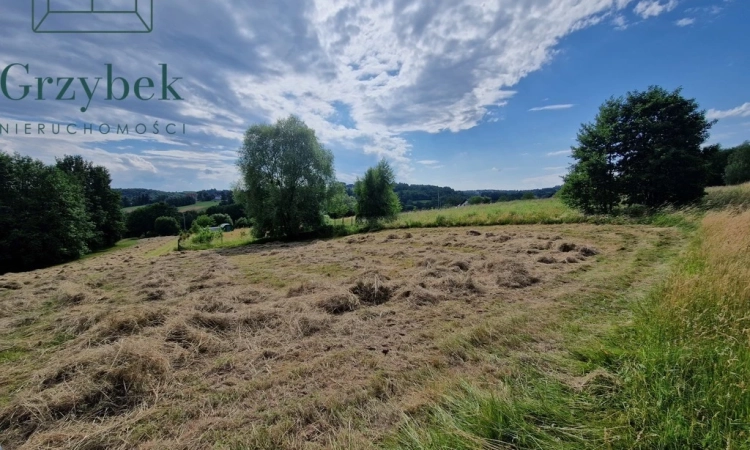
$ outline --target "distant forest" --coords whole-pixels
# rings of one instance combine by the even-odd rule
[[[490,203],[518,200],[525,198],[550,198],[559,190],[560,186],[548,188],[529,190],[486,190],[458,191],[448,187],[442,187],[430,185],[413,185],[402,183],[397,183],[394,189],[401,203],[403,211],[411,211],[458,206],[470,200],[473,204],[477,198],[482,198],[481,203]],[[214,189],[195,192],[169,192],[145,189],[113,189],[121,194],[123,207],[143,206],[161,202],[177,207],[191,205],[197,202],[212,201],[218,198],[224,204],[233,204],[232,191]],[[354,185],[350,184],[346,186],[347,194],[353,196]]]
[[[188,206],[201,202],[218,200],[224,203],[233,203],[232,198],[232,191],[228,190],[219,190],[213,189],[194,192],[168,192],[156,190],[135,188],[133,189],[114,189],[114,191],[119,192],[121,196],[121,203],[123,208],[148,205],[156,203],[163,202],[175,207]]]

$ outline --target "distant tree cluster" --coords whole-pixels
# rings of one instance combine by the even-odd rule
[[[55,165],[47,165],[40,161],[19,154],[9,155],[0,152],[0,273],[26,271],[76,259],[90,252],[111,246],[121,238],[124,228],[119,195],[110,188],[111,179],[107,169],[88,162],[79,156],[67,156],[57,160]]]
[[[168,204],[177,207],[188,206],[192,205],[197,204],[196,197],[187,195],[178,196],[166,198],[164,201]]]
[[[643,92],[630,92],[625,97],[609,99],[602,105],[594,122],[582,125],[577,137],[578,145],[573,148],[573,157],[576,161],[566,179],[560,195],[564,202],[588,213],[611,213],[621,205],[641,205],[654,208],[666,205],[684,205],[703,197],[709,177],[709,169],[712,152],[701,148],[714,122],[708,121],[694,99],[683,98],[679,89],[672,92],[653,86]]]
[[[478,201],[472,197],[483,197],[482,203],[493,203],[535,198],[551,198],[561,187],[555,187],[530,190],[489,190],[467,191],[457,191],[449,187],[441,187],[430,185],[413,185],[402,183],[396,183],[394,189],[405,211],[411,211],[458,206],[468,201],[471,205]]]

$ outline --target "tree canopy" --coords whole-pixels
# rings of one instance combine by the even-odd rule
[[[9,155],[0,152],[0,273],[31,270],[76,259],[89,252],[88,243],[94,241],[97,231],[94,221],[87,214],[87,200],[82,186],[77,178],[55,166],[49,166],[40,161],[19,154]]]
[[[123,214],[121,210],[121,201],[120,194],[111,188],[111,178],[107,169],[85,160],[80,156],[72,156],[66,155],[61,159],[57,159],[57,168],[73,177],[82,188],[86,206],[86,212],[94,227],[94,232],[86,244],[92,251],[110,247],[120,240],[125,230]]]
[[[750,181],[750,141],[747,141],[731,150],[731,153],[727,160],[727,165],[725,169],[725,178],[726,184],[731,185],[738,184]]]
[[[300,119],[291,116],[272,125],[255,125],[249,128],[245,134],[238,165],[243,177],[245,210],[254,221],[253,234],[257,237],[268,235],[275,237],[293,237],[307,231],[317,230],[324,225],[324,208],[334,181],[333,154],[319,143],[314,131],[306,126]]]
[[[695,201],[703,196],[708,178],[708,156],[700,146],[708,139],[710,129],[715,122],[708,121],[695,100],[683,98],[680,88],[670,92],[660,87],[653,86],[644,91],[629,92],[625,97],[608,99],[601,107],[594,122],[582,125],[577,137],[578,145],[574,147],[572,156],[576,161],[566,177],[561,196],[566,203],[590,213],[609,213],[621,203],[627,205],[638,204],[650,207],[659,207],[667,204],[680,205]]]
[[[381,220],[393,220],[401,210],[401,204],[394,191],[395,181],[395,175],[387,161],[383,159],[374,167],[369,168],[362,179],[358,179],[354,187],[354,191],[357,201],[357,221],[375,222]]]

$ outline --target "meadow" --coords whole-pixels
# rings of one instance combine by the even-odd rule
[[[220,202],[216,201],[206,201],[204,202],[197,202],[197,204],[178,207],[178,212],[199,211],[207,209],[213,206],[218,206]],[[123,213],[129,213],[144,206],[135,206],[133,207],[122,208]]]
[[[555,199],[515,202],[403,214],[385,229],[372,232],[349,224],[348,236],[299,242],[253,242],[242,230],[226,233],[216,247],[175,252],[176,238],[153,238],[122,244],[122,248],[62,266],[0,277],[0,445],[5,449],[163,449],[384,449],[598,449],[663,448],[748,449],[750,414],[747,306],[750,301],[750,210],[750,185],[711,190],[703,204],[686,210],[611,217],[582,217]]]

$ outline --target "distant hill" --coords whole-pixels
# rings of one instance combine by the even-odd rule
[[[475,196],[482,196],[490,198],[492,202],[520,200],[525,194],[530,193],[537,198],[551,198],[562,186],[548,188],[525,190],[490,190],[492,189],[460,191],[447,187],[442,187],[431,185],[412,185],[404,183],[398,183],[394,189],[400,200],[404,211],[419,210],[460,205]],[[353,196],[353,184],[348,184],[346,190]]]
[[[531,193],[537,198],[551,198],[562,186],[547,188],[527,190],[494,190],[490,189],[461,191],[450,188],[431,185],[412,185],[404,183],[398,183],[394,189],[400,200],[404,211],[431,209],[442,207],[448,207],[460,205],[475,196],[488,197],[492,202],[520,200],[526,193]],[[146,189],[134,188],[130,189],[114,189],[122,195],[123,208],[131,210],[135,207],[147,205],[163,201],[178,207],[184,207],[205,202],[212,202],[233,203],[232,191],[214,189],[195,192],[170,192]],[[346,188],[349,195],[353,195],[353,184],[347,184]]]
[[[124,189],[113,189],[121,194],[121,203],[123,208],[131,209],[135,207],[143,206],[160,202],[165,202],[177,207],[183,207],[205,202],[232,202],[232,191],[211,189],[211,190],[196,191],[171,192],[139,188],[128,188]]]

